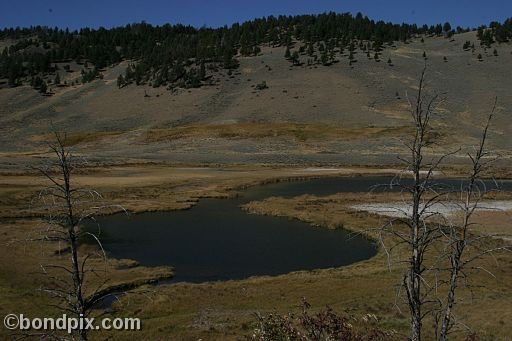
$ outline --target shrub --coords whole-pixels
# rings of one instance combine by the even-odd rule
[[[347,317],[335,313],[331,308],[327,308],[315,314],[311,314],[307,311],[311,306],[304,300],[302,312],[298,317],[290,313],[285,315],[271,314],[264,316],[257,314],[257,327],[253,330],[252,334],[249,338],[253,340],[265,341],[284,340],[347,340],[359,340],[376,341],[391,340],[398,339],[394,332],[386,332],[371,328],[365,328],[364,333],[359,332],[349,321]],[[376,321],[376,316],[367,313],[361,320],[364,323],[369,324],[371,320]]]
[[[255,88],[258,90],[263,90],[268,88],[267,83],[266,85],[266,81],[262,81],[261,83],[257,84]]]

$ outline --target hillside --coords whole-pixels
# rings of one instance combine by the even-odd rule
[[[313,15],[272,16],[215,28],[141,23],[74,30],[34,26],[26,28],[0,28],[0,252],[0,314],[5,316],[0,337],[74,337],[85,339],[270,340],[285,339],[396,340],[445,339],[443,329],[450,332],[450,340],[508,340],[512,332],[512,251],[512,119],[512,18],[471,29],[442,24],[433,26],[375,21],[358,14],[332,12]],[[150,8],[166,14],[180,5],[170,3],[138,6],[109,3],[116,12],[143,15]],[[140,324],[129,328],[76,326],[84,317]],[[448,4],[430,5],[438,19],[449,15]],[[65,14],[61,5],[54,17],[86,25],[73,14]],[[101,6],[105,26],[121,19]],[[201,20],[209,7],[204,3],[189,6]],[[409,17],[388,3],[382,5],[401,18]],[[240,17],[215,3],[225,16]],[[66,328],[58,331],[62,313]],[[295,6],[281,4],[294,14]]]
[[[476,141],[484,119],[498,96],[498,114],[493,124],[490,141],[507,163],[510,156],[512,124],[508,117],[512,102],[509,92],[512,84],[509,74],[512,64],[512,47],[510,43],[495,44],[490,48],[481,47],[475,32],[456,34],[451,38],[431,36],[415,37],[406,43],[397,42],[381,51],[378,62],[356,46],[353,63],[349,63],[348,50],[336,58],[336,62],[328,67],[320,64],[308,66],[306,54],[300,56],[301,65],[294,65],[284,58],[286,47],[264,45],[256,56],[237,56],[240,66],[233,70],[222,69],[208,72],[213,84],[196,88],[167,90],[163,87],[130,84],[119,89],[116,80],[130,62],[124,61],[103,71],[103,78],[84,84],[78,82],[80,65],[70,64],[71,72],[59,71],[61,82],[77,80],[76,85],[64,86],[49,85],[53,96],[43,96],[27,85],[0,89],[0,167],[9,169],[14,161],[30,160],[31,154],[45,149],[44,142],[53,128],[71,133],[70,142],[93,160],[112,163],[147,160],[183,163],[223,163],[392,164],[397,163],[396,155],[403,149],[400,139],[410,130],[406,93],[413,97],[420,72],[426,61],[429,87],[444,98],[439,107],[438,131],[441,151]],[[468,40],[476,46],[474,50],[462,48]],[[263,82],[267,83],[267,89],[256,89]]]

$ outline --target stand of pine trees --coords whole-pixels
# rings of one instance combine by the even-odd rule
[[[492,44],[496,42],[501,44],[509,41],[512,37],[512,18],[509,18],[502,23],[496,22],[491,22],[489,27],[483,26],[478,27],[477,32],[477,37],[480,41],[481,45],[490,48]]]
[[[414,24],[395,24],[371,20],[359,13],[354,16],[348,13],[337,14],[332,12],[318,15],[272,16],[214,29],[179,25],[153,26],[144,22],[108,29],[103,28],[95,29],[85,28],[73,31],[38,26],[27,28],[11,28],[0,31],[0,39],[13,39],[17,42],[0,52],[0,79],[7,79],[10,87],[28,83],[37,76],[44,77],[55,73],[55,63],[68,63],[74,60],[80,64],[89,63],[93,70],[100,70],[125,60],[132,62],[123,75],[122,84],[150,84],[156,87],[167,86],[197,87],[202,85],[207,78],[207,74],[220,68],[233,69],[238,67],[237,56],[250,56],[259,54],[262,46],[283,46],[292,47],[298,41],[312,58],[315,49],[320,49],[323,62],[328,65],[332,62],[335,50],[341,51],[356,44],[379,52],[387,43],[391,44],[396,41],[406,41],[418,34],[442,34],[447,25],[418,26]],[[98,75],[84,69],[85,75],[81,81],[90,81]],[[497,36],[508,36],[510,32],[505,34],[496,28]],[[510,28],[510,20],[504,26]]]

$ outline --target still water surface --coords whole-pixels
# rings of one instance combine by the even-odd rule
[[[390,182],[391,177],[347,177],[325,178],[296,182],[282,182],[252,187],[243,191],[240,197],[228,199],[202,199],[192,209],[180,211],[143,213],[129,216],[119,214],[100,218],[102,244],[112,257],[133,259],[146,266],[166,265],[175,267],[176,275],[172,282],[191,282],[196,283],[218,280],[241,279],[257,275],[277,275],[299,270],[308,270],[343,266],[372,257],[377,251],[372,242],[341,229],[335,230],[314,227],[301,221],[285,218],[248,214],[240,209],[241,204],[274,196],[291,197],[304,194],[322,196],[342,192],[368,192],[373,185]],[[449,182],[457,186],[457,180]]]

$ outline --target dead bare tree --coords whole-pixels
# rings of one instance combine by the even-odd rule
[[[83,225],[87,220],[95,221],[94,215],[106,209],[123,209],[117,205],[107,205],[103,203],[102,197],[95,189],[75,187],[72,181],[73,172],[78,168],[85,165],[85,161],[74,156],[72,152],[66,147],[66,134],[55,133],[56,142],[49,146],[56,159],[43,166],[36,169],[51,183],[39,193],[38,198],[48,215],[48,228],[44,230],[43,240],[56,241],[65,245],[64,252],[69,253],[70,261],[68,265],[56,264],[47,264],[41,265],[44,274],[50,278],[51,286],[42,289],[58,300],[58,303],[53,306],[62,311],[71,314],[81,321],[87,317],[96,303],[105,297],[104,286],[108,280],[104,280],[92,290],[85,291],[87,274],[99,274],[99,269],[87,265],[91,257],[90,253],[83,255],[79,255],[79,241],[85,234],[96,240],[100,248],[100,255],[105,256],[100,242],[95,234],[82,230]],[[73,331],[80,340],[87,340],[87,329],[78,329]]]
[[[466,186],[461,189],[453,190],[445,183],[435,180],[434,175],[446,158],[459,152],[459,150],[443,154],[426,161],[426,148],[431,146],[435,140],[431,123],[439,96],[425,94],[425,67],[421,74],[416,97],[413,102],[409,102],[414,128],[412,140],[405,143],[409,153],[409,158],[399,158],[406,165],[405,172],[394,178],[389,186],[398,188],[407,195],[408,207],[395,209],[400,213],[397,217],[389,220],[379,231],[381,243],[388,254],[399,245],[406,245],[408,257],[400,288],[404,289],[410,316],[410,338],[414,341],[420,341],[422,337],[423,318],[431,314],[435,315],[436,337],[440,340],[445,340],[453,323],[453,307],[456,301],[455,293],[460,277],[464,275],[464,267],[479,257],[505,248],[483,248],[477,256],[462,260],[464,251],[470,244],[474,246],[483,245],[481,236],[470,236],[471,217],[478,208],[479,201],[487,190],[482,186],[481,177],[483,171],[490,161],[484,159],[489,156],[485,148],[489,125],[494,112],[494,108],[487,122],[479,146],[474,155],[469,155],[473,167],[466,181]],[[462,212],[462,223],[457,225],[440,212],[439,206],[446,205],[452,195],[458,193],[464,200],[457,206]],[[441,285],[446,285],[446,299],[440,299],[439,294]],[[385,235],[392,235],[394,239],[393,245],[389,246],[385,241]],[[442,280],[443,272],[449,272],[449,280]],[[412,175],[412,181],[403,179],[403,174]],[[448,259],[450,266],[444,265]],[[398,226],[406,226],[405,230]]]
[[[410,258],[406,261],[406,269],[403,275],[401,286],[405,290],[410,316],[410,334],[413,341],[420,341],[424,316],[429,315],[430,309],[426,310],[426,305],[430,302],[429,297],[430,287],[423,276],[427,268],[424,261],[425,255],[430,249],[434,242],[441,237],[439,229],[427,223],[435,214],[429,209],[441,199],[443,185],[433,180],[433,176],[436,170],[447,155],[443,155],[435,160],[425,161],[425,148],[431,144],[431,122],[438,96],[434,95],[427,98],[424,94],[426,68],[421,74],[416,97],[414,103],[410,101],[410,111],[414,126],[414,133],[411,141],[405,142],[410,158],[399,158],[407,166],[404,173],[408,175],[412,174],[412,184],[402,180],[402,174],[394,178],[390,185],[398,188],[409,196],[410,210],[402,210],[402,216],[393,219],[380,229],[381,242],[388,253],[388,249],[384,239],[385,234],[392,234],[399,242],[391,247],[394,248],[405,243]],[[406,231],[396,227],[398,223],[407,227]]]
[[[456,302],[455,295],[461,278],[466,279],[466,270],[473,269],[472,263],[482,257],[501,251],[511,251],[508,245],[498,245],[493,235],[475,234],[472,230],[473,223],[472,218],[475,212],[482,208],[482,201],[490,191],[482,180],[482,173],[488,171],[490,166],[496,159],[486,148],[486,142],[491,121],[495,112],[497,100],[496,99],[492,110],[484,127],[479,144],[475,150],[474,154],[468,153],[468,157],[471,161],[471,170],[458,194],[459,202],[455,203],[461,215],[459,224],[450,219],[442,231],[447,251],[449,279],[446,281],[447,291],[445,299],[440,301],[440,308],[436,316],[436,334],[439,341],[447,341],[449,333],[455,322],[453,316],[453,308]],[[465,256],[470,248],[475,249],[475,253]],[[489,243],[485,241],[494,239],[494,243]]]

